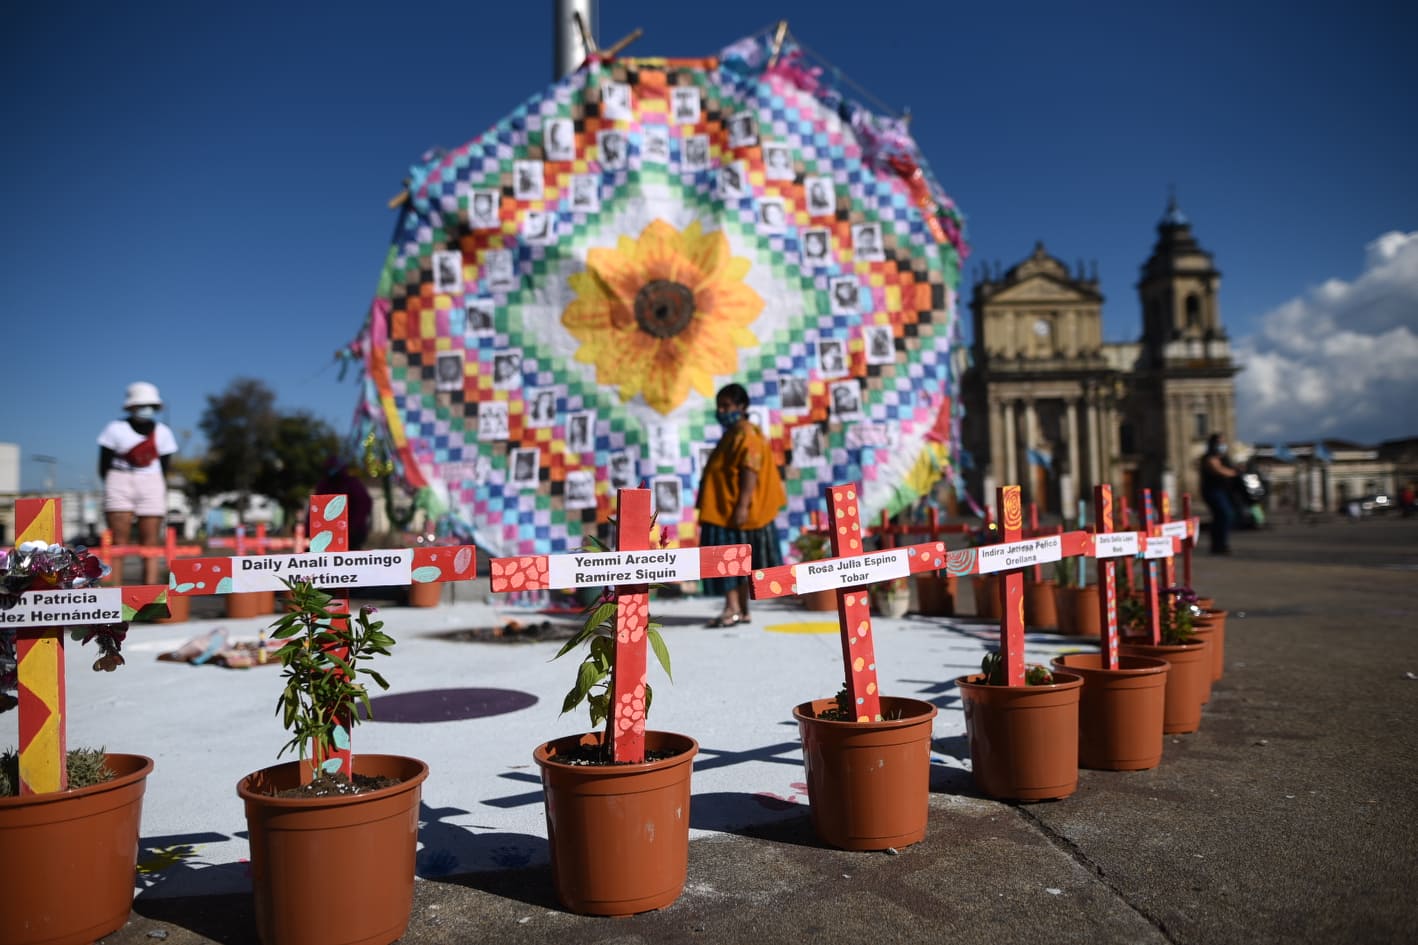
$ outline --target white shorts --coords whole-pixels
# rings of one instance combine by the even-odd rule
[[[164,476],[146,472],[122,471],[111,469],[104,477],[104,511],[132,512],[138,516],[166,516],[166,484]]]

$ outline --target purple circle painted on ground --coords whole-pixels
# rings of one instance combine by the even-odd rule
[[[522,691],[491,688],[455,688],[416,691],[372,698],[373,722],[414,723],[428,723],[488,717],[518,711],[538,703],[537,696]]]

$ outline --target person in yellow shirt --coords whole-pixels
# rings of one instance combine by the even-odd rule
[[[762,431],[747,419],[750,400],[744,386],[729,383],[716,395],[716,417],[724,432],[704,467],[697,505],[701,531],[700,546],[749,544],[752,552],[752,567],[756,570],[782,564],[781,542],[775,521],[787,498],[770,444]],[[725,627],[750,621],[748,577],[704,579],[705,593],[725,596],[723,613],[707,624],[711,627]]]

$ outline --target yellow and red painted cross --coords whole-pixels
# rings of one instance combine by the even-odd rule
[[[751,565],[749,544],[675,549],[650,549],[651,493],[646,489],[623,489],[618,492],[616,551],[495,558],[491,563],[491,590],[500,593],[535,590],[609,586],[616,589],[616,635],[610,694],[607,746],[615,762],[643,762],[646,725],[647,635],[649,628],[649,584],[749,575]]]
[[[190,596],[285,590],[284,580],[299,577],[334,595],[328,608],[332,614],[344,615],[332,621],[331,629],[337,633],[348,628],[348,591],[363,586],[396,586],[469,580],[476,576],[476,548],[470,545],[350,551],[348,541],[347,495],[315,495],[310,498],[307,529],[310,538],[307,552],[283,555],[266,554],[177,559],[171,563],[170,588],[174,594]],[[330,763],[327,769],[352,774],[352,751],[349,738],[349,717],[337,721],[335,747],[327,758],[316,760],[317,764]],[[302,773],[307,780],[314,774],[308,767]]]
[[[167,615],[167,589],[159,584],[121,588],[98,588],[41,590],[31,589],[22,594],[14,607],[4,612],[5,626],[15,629],[18,690],[18,716],[19,794],[34,795],[67,790],[67,725],[66,682],[63,637],[65,627],[126,622],[138,617],[153,618]],[[62,544],[62,504],[58,498],[18,499],[15,504],[16,546],[29,541]]]

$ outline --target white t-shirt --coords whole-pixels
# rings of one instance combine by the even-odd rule
[[[161,463],[156,460],[146,467],[134,467],[122,458],[126,453],[146,438],[134,431],[127,419],[113,420],[103,429],[98,438],[98,444],[113,451],[115,455],[110,468],[121,471],[131,471],[162,476]],[[163,456],[174,454],[178,451],[178,445],[171,429],[163,422],[155,422],[154,437],[158,455]]]

